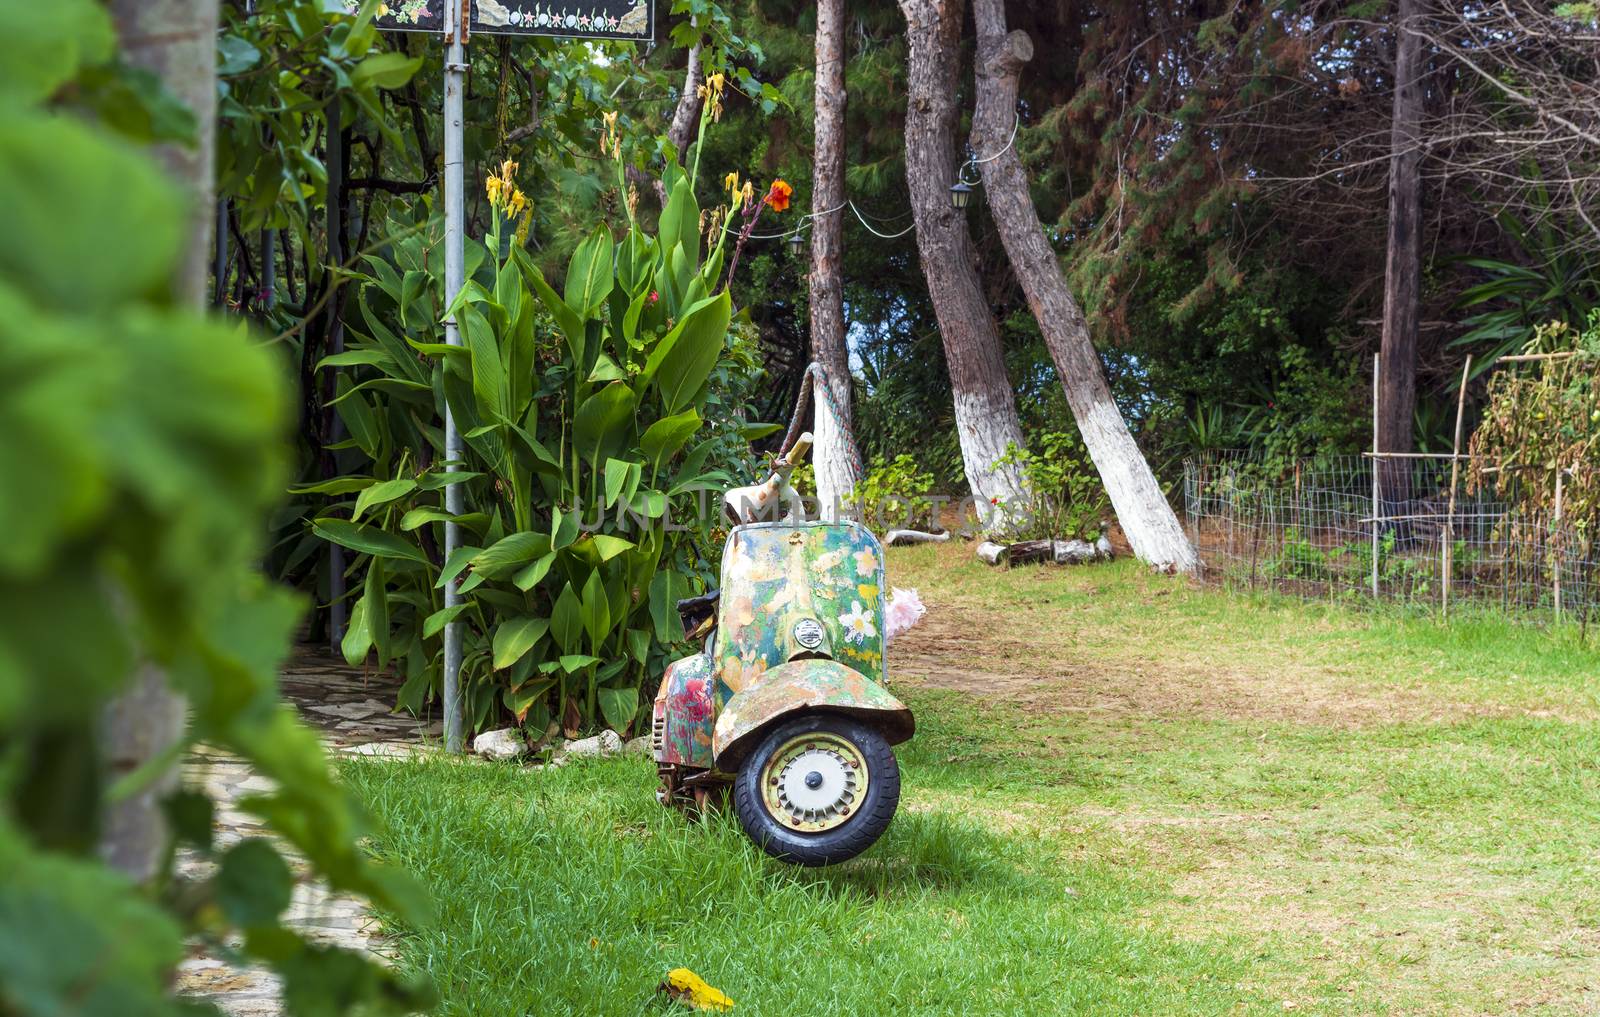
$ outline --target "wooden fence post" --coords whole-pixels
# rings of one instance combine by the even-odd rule
[[[1373,361],[1372,411],[1373,433],[1373,456],[1371,464],[1372,480],[1371,511],[1371,551],[1372,557],[1371,592],[1375,602],[1379,595],[1379,535],[1378,524],[1380,491],[1379,486],[1380,451],[1378,447],[1379,421],[1379,386],[1380,354],[1374,354]]]
[[[1473,358],[1470,353],[1465,361],[1459,394],[1452,452],[1451,481],[1446,523],[1441,551],[1442,566],[1441,587],[1441,607],[1443,618],[1448,618],[1449,601],[1453,564],[1454,515],[1456,509],[1465,398]]]

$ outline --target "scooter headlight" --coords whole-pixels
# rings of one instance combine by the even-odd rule
[[[825,637],[825,632],[822,625],[816,620],[811,618],[803,618],[795,624],[793,630],[793,637],[798,645],[808,650],[814,650],[821,646]]]

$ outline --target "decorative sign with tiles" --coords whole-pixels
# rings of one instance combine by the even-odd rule
[[[524,0],[470,0],[470,34],[522,35],[650,41],[654,38],[653,8],[649,0],[580,0],[576,3],[529,3]],[[374,21],[379,29],[439,33],[443,31],[443,9],[448,0],[383,0],[378,6]],[[362,0],[343,0],[345,8],[353,14],[360,9]]]

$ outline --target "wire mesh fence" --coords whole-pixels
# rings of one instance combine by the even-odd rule
[[[1519,614],[1587,622],[1600,597],[1599,554],[1567,520],[1531,516],[1518,508],[1519,499],[1467,488],[1465,462],[1449,455],[1381,459],[1379,483],[1375,483],[1373,456],[1335,456],[1284,463],[1247,452],[1222,452],[1185,461],[1184,490],[1189,535],[1200,554],[1207,577],[1231,585],[1274,590],[1310,598],[1389,600],[1431,606],[1445,613],[1460,604],[1473,603]]]

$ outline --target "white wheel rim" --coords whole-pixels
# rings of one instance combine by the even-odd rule
[[[819,732],[794,738],[777,749],[764,764],[760,775],[763,803],[771,816],[786,827],[803,832],[822,832],[838,827],[849,819],[863,796],[869,779],[865,762],[856,746],[845,739],[830,733]]]

